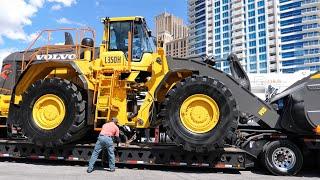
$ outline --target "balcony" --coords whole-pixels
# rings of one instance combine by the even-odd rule
[[[245,43],[244,38],[239,38],[237,39],[233,39],[232,44],[235,45],[240,45],[238,44],[242,45],[243,43],[244,41]]]
[[[275,54],[276,52],[276,48],[274,46],[273,48],[269,48],[269,53],[271,54]]]
[[[234,24],[238,24],[244,22],[244,18],[240,17],[236,17],[232,18],[232,23]]]
[[[270,56],[269,59],[270,62],[275,62],[276,60],[276,56]]]
[[[271,24],[269,25],[268,26],[269,31],[270,30],[274,30],[275,28],[275,24]]]
[[[244,36],[244,32],[242,31],[235,31],[237,32],[233,32],[232,35],[233,38],[243,37]]]
[[[234,11],[232,11],[232,17],[236,17],[241,16],[245,13],[244,12],[242,8],[239,9]]]
[[[243,8],[243,2],[242,1],[238,1],[238,2],[233,3],[231,7],[233,10],[240,9],[238,8]]]
[[[270,66],[270,69],[276,70],[277,68],[277,64],[270,64],[269,68]]]
[[[244,49],[244,47],[242,46],[235,46],[232,48],[232,52],[239,53],[243,51]]]
[[[269,16],[268,18],[268,22],[275,22],[275,17],[273,16]]]
[[[269,40],[269,44],[271,45],[275,45],[276,43],[275,39],[271,39],[273,40]]]
[[[244,27],[245,26],[241,23],[242,24],[232,25],[232,31],[238,30],[242,30]]]
[[[267,14],[274,14],[274,9],[268,9]]]

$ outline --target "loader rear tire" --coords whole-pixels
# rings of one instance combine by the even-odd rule
[[[57,78],[48,78],[46,79],[38,80],[27,89],[22,96],[21,113],[21,118],[19,118],[19,124],[24,135],[37,145],[50,147],[65,144],[80,139],[86,134],[87,129],[85,118],[86,111],[85,102],[77,86],[70,81]]]
[[[177,83],[167,94],[161,110],[160,116],[163,116],[163,124],[170,138],[178,145],[182,145],[183,149],[188,151],[205,152],[211,151],[223,146],[226,143],[230,143],[235,136],[234,133],[238,124],[238,110],[236,102],[230,90],[222,83],[218,80],[200,76],[192,76]]]

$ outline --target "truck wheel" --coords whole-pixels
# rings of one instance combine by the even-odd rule
[[[182,146],[185,150],[200,152],[210,151],[223,146],[225,143],[229,143],[233,137],[238,124],[238,111],[235,99],[232,95],[231,91],[222,83],[218,80],[199,76],[192,76],[177,83],[168,93],[163,104],[160,116],[164,116],[163,125],[166,129],[168,134],[175,143]]]
[[[70,81],[57,78],[46,78],[48,79],[38,80],[27,89],[22,96],[22,102],[21,107],[22,115],[19,119],[19,123],[24,134],[37,145],[48,146],[53,146],[60,145],[77,140],[84,136],[86,131],[85,111],[85,103],[80,92],[77,87],[72,83]]]
[[[301,169],[303,164],[303,156],[301,152],[297,146],[293,143],[287,140],[280,140],[278,141],[274,141],[267,144],[265,146],[262,153],[262,160],[264,165],[268,170],[270,172],[275,175],[279,175],[283,176],[294,175],[298,173]]]

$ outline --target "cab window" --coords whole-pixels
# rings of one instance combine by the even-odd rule
[[[128,52],[128,32],[131,31],[131,22],[114,22],[110,23],[110,33],[109,50],[112,51],[123,51],[126,56],[127,56]]]

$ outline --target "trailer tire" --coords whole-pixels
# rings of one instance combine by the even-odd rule
[[[295,144],[290,141],[286,140],[279,140],[277,141],[273,141],[266,144],[263,149],[262,155],[262,159],[263,164],[269,172],[275,175],[286,176],[291,176],[296,174],[301,170],[303,163],[303,156],[300,150]]]
[[[51,147],[61,145],[78,140],[84,136],[88,130],[86,120],[86,109],[85,103],[86,103],[81,94],[78,87],[70,81],[58,78],[47,78],[45,79],[39,80],[32,84],[22,96],[21,111],[21,118],[19,118],[19,124],[24,135],[37,145]]]
[[[183,149],[188,151],[205,152],[211,151],[224,146],[224,144],[229,143],[234,139],[235,133],[238,123],[238,110],[236,101],[231,92],[223,83],[218,80],[203,76],[192,76],[178,82],[167,94],[164,102],[161,108],[160,116],[162,116],[164,128],[169,136],[177,145],[181,145]],[[204,108],[205,117],[199,114],[198,110],[203,110],[200,108]],[[198,104],[199,102],[199,109],[190,110]],[[186,125],[186,119],[190,122],[190,126]],[[189,99],[196,98],[189,104]],[[209,121],[215,116],[215,121]],[[199,125],[199,131],[191,129],[196,129]],[[184,106],[188,106],[184,110],[183,112]],[[210,104],[215,104],[214,106],[210,106]],[[213,123],[216,125],[209,126]],[[184,105],[186,101],[188,105]],[[188,113],[188,117],[184,115]],[[201,128],[206,130],[201,131]],[[213,114],[219,114],[216,116]],[[207,101],[209,102],[207,106]]]

